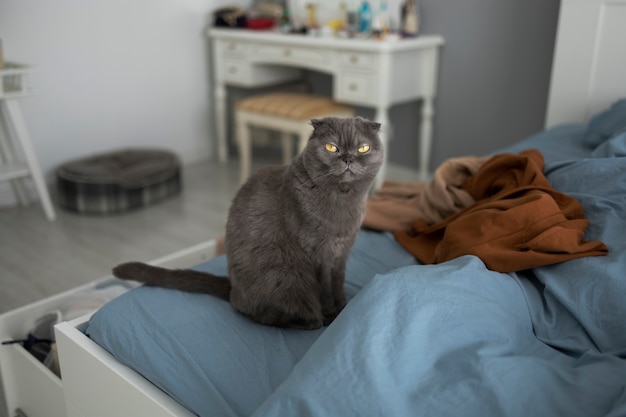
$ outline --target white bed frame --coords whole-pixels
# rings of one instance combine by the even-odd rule
[[[63,381],[18,344],[3,346],[0,350],[0,373],[5,396],[5,410],[0,410],[0,416],[56,417],[79,416],[194,416],[192,414],[138,374],[116,362],[114,358],[79,331],[89,320],[91,313],[72,321],[60,323],[55,330],[59,355],[64,364],[62,370]],[[113,277],[109,275],[87,284],[7,313],[0,315],[0,341],[22,339],[29,331],[34,321],[46,313],[56,309],[78,293],[92,289]],[[149,262],[169,268],[182,268],[198,264],[215,257],[217,249],[216,240],[210,240]]]
[[[112,355],[85,336],[81,330],[85,328],[92,314],[71,321],[60,323],[55,328],[55,333],[61,366],[62,381],[67,417],[78,417],[148,416],[153,417],[168,416],[191,417],[196,416],[143,377],[128,367],[119,363]],[[171,268],[183,268],[199,264],[216,256],[217,244],[214,239],[157,260],[151,263]]]
[[[107,352],[94,343],[79,330],[90,320],[88,316],[55,326],[63,381],[57,378],[17,346],[1,359],[8,409],[12,411],[19,407],[30,417],[70,416],[75,417],[148,416],[152,417],[173,416],[193,416],[190,412],[134,371],[118,362]],[[626,96],[626,49],[623,45],[626,38],[626,0],[562,0],[546,120],[546,127],[565,122],[586,122],[591,115],[608,106],[618,98]],[[214,252],[214,243],[208,242],[154,262],[171,267],[183,267],[197,264],[211,257]],[[13,314],[8,323],[0,323],[0,335],[24,331],[17,323],[20,314]],[[45,389],[44,399],[51,402],[34,401],[20,394],[20,385],[28,387],[27,392],[36,392]],[[55,300],[47,300],[29,309],[41,314],[54,304]],[[32,370],[32,375],[24,376],[23,368],[25,361]],[[29,378],[36,378],[45,387],[35,386]],[[16,387],[6,385],[17,380]],[[52,403],[56,408],[49,408]]]

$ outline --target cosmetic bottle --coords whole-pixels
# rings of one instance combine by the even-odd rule
[[[368,0],[363,0],[360,7],[359,12],[359,32],[369,34],[371,30],[372,24],[372,12],[371,7]]]

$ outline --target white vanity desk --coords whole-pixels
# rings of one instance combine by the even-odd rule
[[[433,104],[437,89],[438,53],[445,40],[439,36],[421,36],[416,38],[390,41],[327,38],[238,29],[210,29],[208,35],[212,39],[214,92],[218,142],[218,153],[220,161],[227,161],[226,132],[226,86],[257,87],[282,83],[300,78],[302,69],[310,69],[331,74],[333,78],[332,98],[336,101],[375,109],[375,120],[382,124],[381,138],[386,146],[390,138],[389,111],[393,105],[422,99],[419,157],[420,164],[419,169],[421,179],[426,179],[429,169],[428,164],[432,141],[434,108]]]

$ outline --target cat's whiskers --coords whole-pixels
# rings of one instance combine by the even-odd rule
[[[336,177],[336,174],[331,170],[327,171],[325,171],[314,177],[312,177],[313,182],[316,184],[324,183],[329,182]]]

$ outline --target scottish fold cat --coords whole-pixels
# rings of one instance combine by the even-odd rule
[[[280,327],[315,329],[332,322],[347,302],[343,287],[346,261],[354,243],[364,215],[368,192],[384,159],[384,149],[378,134],[381,125],[359,117],[351,118],[325,118],[312,120],[313,131],[305,149],[288,166],[263,168],[250,177],[233,199],[226,226],[226,248],[228,263],[228,278],[191,270],[171,270],[135,262],[122,264],[114,268],[113,273],[120,278],[142,282],[146,285],[214,295],[230,302],[235,309],[258,323]]]

